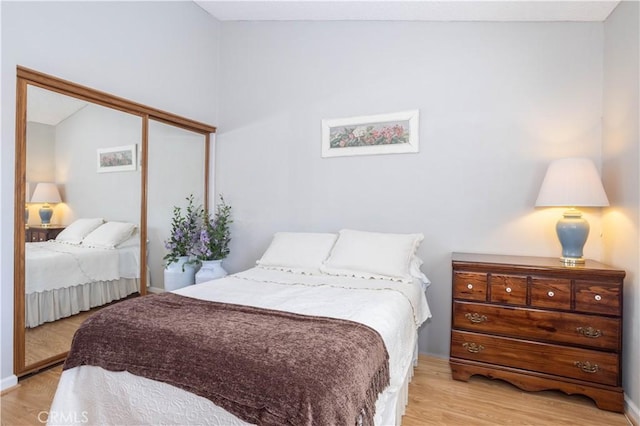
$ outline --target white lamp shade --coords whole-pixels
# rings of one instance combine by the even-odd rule
[[[609,203],[598,172],[592,160],[585,158],[566,158],[553,161],[549,166],[539,192],[535,205],[541,207],[595,207],[608,206]]]
[[[61,201],[60,193],[59,193],[57,185],[54,183],[49,183],[41,182],[36,185],[31,201],[33,203],[60,203]]]

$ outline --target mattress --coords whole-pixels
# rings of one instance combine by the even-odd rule
[[[379,425],[396,424],[406,401],[406,391],[416,357],[417,329],[431,316],[421,283],[417,281],[409,283],[341,277],[306,275],[256,268],[221,279],[183,288],[174,293],[199,299],[246,305],[310,315],[326,316],[354,321],[367,325],[378,331],[386,345],[389,355],[390,385],[377,399],[375,423]],[[139,377],[126,372],[110,372],[97,367],[82,366],[63,371],[50,412],[49,424],[78,424],[84,422],[95,424],[190,424],[240,425],[246,423],[206,399],[166,384]],[[64,413],[83,413],[74,417]]]
[[[44,242],[25,243],[25,325],[30,328],[76,314],[126,297],[140,290],[140,247],[138,242],[114,249],[101,249],[68,244],[52,240]]]
[[[25,293],[41,292],[100,281],[110,281],[122,278],[139,278],[140,262],[139,245],[126,246],[122,248],[110,249],[87,247],[79,245],[72,245],[51,240],[45,242],[25,243]]]

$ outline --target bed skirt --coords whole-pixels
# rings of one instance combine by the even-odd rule
[[[412,360],[406,371],[402,385],[396,392],[387,392],[387,402],[378,401],[379,405],[377,407],[380,412],[376,416],[376,425],[393,425],[400,426],[402,423],[402,417],[405,413],[409,398],[409,386],[414,374],[414,370],[418,363],[418,343],[414,347],[414,352]],[[380,397],[383,398],[384,394]]]
[[[130,279],[122,278],[118,280],[106,281],[100,281],[64,288],[26,294],[25,303],[25,323],[27,328],[32,328],[45,323],[74,315],[82,311],[87,311],[92,308],[104,305],[113,301],[121,299],[139,291],[140,285],[140,280],[136,278]]]

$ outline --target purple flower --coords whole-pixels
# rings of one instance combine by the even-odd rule
[[[200,206],[194,207],[192,194],[187,199],[188,203],[185,215],[179,207],[174,207],[174,215],[172,221],[172,227],[170,236],[165,242],[165,247],[169,253],[163,258],[169,263],[176,262],[180,256],[190,256],[189,263],[197,263],[204,260],[222,259],[228,255],[229,251],[228,245],[230,241],[230,231],[229,224],[233,222],[230,218],[231,207],[226,204],[221,196],[221,202],[217,207],[214,218]]]
[[[192,194],[187,199],[188,202],[186,212],[184,216],[180,207],[174,207],[170,237],[165,242],[165,247],[169,252],[164,258],[169,264],[177,261],[179,257],[188,256],[193,246],[195,238],[198,232],[199,226],[198,219],[202,214],[203,210],[201,206],[195,208]]]

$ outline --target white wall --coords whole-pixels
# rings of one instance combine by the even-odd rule
[[[537,192],[550,159],[575,155],[591,156],[599,164],[602,108],[602,23],[537,23],[299,22],[223,22],[221,46],[220,110],[216,149],[216,185],[234,209],[231,254],[224,266],[234,272],[254,265],[276,231],[336,231],[344,227],[385,232],[423,232],[426,238],[418,253],[426,261],[423,270],[434,281],[427,293],[434,317],[421,331],[420,351],[445,357],[449,351],[451,290],[450,254],[454,251],[559,256],[561,250],[553,227],[562,210],[534,208]],[[321,120],[415,109],[420,109],[420,153],[412,154],[321,159]],[[600,211],[588,211],[592,232],[585,248],[586,257],[599,259],[602,255]]]
[[[28,122],[26,136],[27,140],[26,161],[26,181],[30,183],[29,191],[31,196],[38,182],[55,182],[55,126],[32,122]],[[28,204],[29,212],[28,224],[35,225],[41,223],[38,212],[42,204]],[[57,217],[54,204],[54,215],[52,219],[55,221]]]
[[[32,122],[27,122],[26,176],[26,181],[34,183],[34,190],[36,182],[51,182],[55,180],[55,126]]]
[[[127,171],[107,173],[97,173],[97,149],[102,148],[111,148],[120,146],[135,145],[139,151],[142,138],[142,121],[141,117],[93,104],[89,104],[56,126],[56,181],[62,189],[64,205],[57,209],[59,223],[67,225],[79,218],[101,217],[109,221],[122,221],[140,224],[140,204],[141,168],[137,167],[135,171]]]
[[[1,185],[0,306],[0,340],[1,348],[0,373],[2,388],[12,384],[13,360],[13,211],[16,65],[21,65],[161,109],[211,124],[217,123],[218,87],[218,53],[219,23],[192,2],[0,2],[2,46],[1,91]]]
[[[635,418],[637,424],[640,420],[640,203],[640,135],[639,126],[640,112],[639,107],[640,45],[640,3],[624,1],[614,11],[604,23],[604,50],[603,181],[612,206],[603,217],[605,258],[607,262],[625,269],[627,273],[624,290],[623,384],[627,398],[628,410]]]

